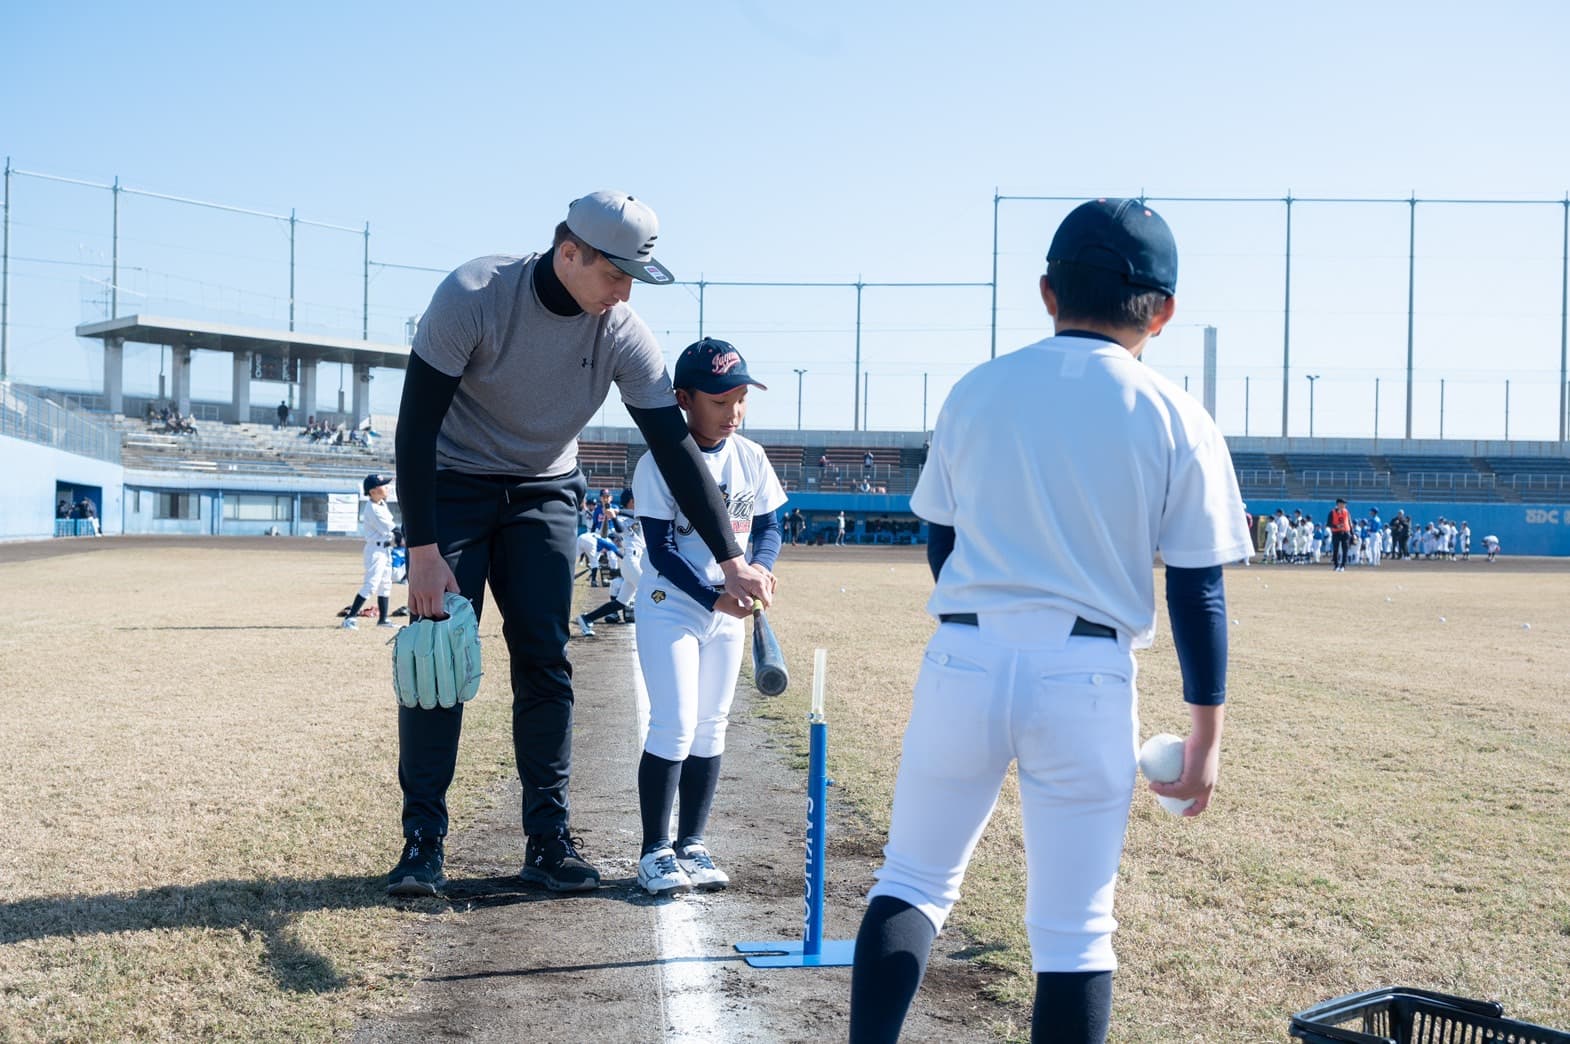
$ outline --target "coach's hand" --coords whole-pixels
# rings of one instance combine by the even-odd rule
[[[443,597],[446,592],[459,593],[460,589],[455,577],[435,543],[408,548],[408,600],[410,613],[415,617],[437,617],[443,615]]]
[[[752,599],[756,598],[762,601],[764,608],[768,608],[772,601],[773,590],[766,571],[737,557],[719,563],[725,578],[725,595],[748,607],[749,614]]]

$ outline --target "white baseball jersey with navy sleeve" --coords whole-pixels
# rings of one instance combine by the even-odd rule
[[[713,450],[704,450],[701,455],[724,499],[731,527],[738,545],[745,547],[749,538],[754,516],[777,511],[787,499],[762,447],[741,435],[732,435]],[[645,454],[636,465],[632,486],[638,515],[651,518],[673,519],[678,553],[714,586],[724,583],[724,574],[708,548],[681,510],[651,454]]]

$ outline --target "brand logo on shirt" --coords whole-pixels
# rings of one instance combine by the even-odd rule
[[[666,592],[657,588],[650,594],[651,601],[657,604],[662,603],[666,598]]]
[[[586,357],[581,359],[581,368],[592,368],[592,361]]]

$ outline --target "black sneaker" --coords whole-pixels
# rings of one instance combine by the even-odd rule
[[[570,836],[567,827],[562,826],[549,833],[531,836],[527,839],[525,864],[518,873],[523,881],[541,885],[553,891],[568,892],[593,890],[600,885],[600,873],[579,855],[577,848],[581,841]]]
[[[407,839],[400,861],[388,876],[386,890],[388,895],[402,897],[437,896],[448,882],[443,874],[444,856],[442,839],[428,840],[417,837]]]

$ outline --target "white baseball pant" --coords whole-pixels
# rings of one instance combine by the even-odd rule
[[[612,580],[610,587],[610,597],[626,606],[631,606],[637,594],[638,584],[642,571],[642,554],[633,553],[623,558],[621,562],[620,576]]]
[[[364,547],[363,557],[364,579],[359,594],[360,598],[386,597],[391,595],[392,577],[391,552],[389,547],[379,546],[373,542],[367,542]]]
[[[643,749],[668,761],[682,761],[688,756],[712,757],[723,753],[728,714],[733,699],[743,653],[745,629],[741,620],[705,609],[654,573],[649,584],[640,586],[635,622],[637,651],[649,703],[648,728]]]
[[[887,894],[917,907],[939,930],[958,897],[965,869],[991,814],[1010,763],[1017,762],[1028,873],[1025,920],[1036,973],[1115,970],[1113,897],[1135,779],[1138,726],[1134,660],[1127,639],[1070,636],[1075,614],[1055,610],[980,615],[980,626],[943,623],[928,644],[917,681],[896,784],[889,840],[869,898]]]

